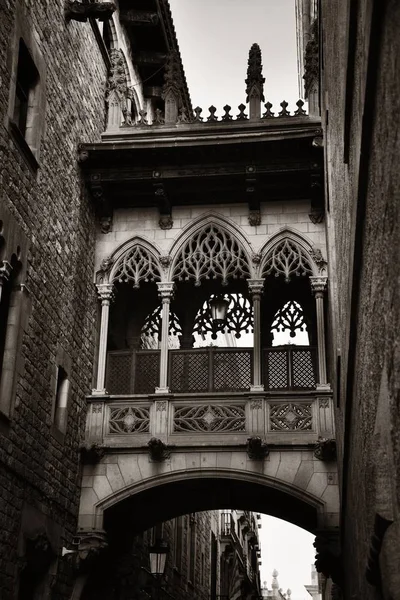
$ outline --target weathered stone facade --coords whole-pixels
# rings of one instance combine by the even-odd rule
[[[400,236],[399,126],[397,116],[400,108],[399,45],[400,8],[397,2],[363,2],[320,2],[319,26],[324,60],[320,68],[320,91],[326,165],[326,191],[328,259],[330,266],[329,296],[330,300],[330,370],[334,387],[342,511],[342,585],[344,598],[399,598],[400,531],[399,526],[400,447],[399,374],[398,333],[399,329],[399,269],[398,252]],[[307,4],[298,1],[299,12]]]
[[[85,395],[91,387],[96,302],[93,284],[94,222],[92,205],[83,188],[76,158],[77,144],[82,141],[96,141],[104,128],[104,93],[107,69],[90,23],[65,22],[62,2],[54,0],[44,3],[7,0],[0,5],[0,221],[0,259],[6,261],[18,245],[21,249],[19,286],[21,313],[15,383],[2,398],[0,441],[0,574],[1,597],[5,599],[18,598],[18,583],[29,543],[41,533],[51,546],[49,575],[37,589],[35,598],[51,597],[68,598],[71,591],[71,570],[60,557],[61,546],[69,547],[76,532],[76,520],[80,489],[79,448],[85,421]],[[10,104],[14,100],[19,38],[22,37],[40,73],[40,86],[44,96],[39,123],[40,144],[31,155],[10,126]],[[67,372],[70,383],[67,423],[65,435],[55,427],[54,420],[57,369],[59,365]]]

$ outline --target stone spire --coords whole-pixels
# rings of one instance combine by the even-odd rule
[[[181,103],[181,93],[183,84],[178,53],[176,51],[172,51],[169,55],[167,60],[164,77],[164,84],[162,92],[162,97],[165,101],[165,124],[175,124],[178,119],[178,114]]]
[[[246,85],[246,92],[247,96],[246,101],[250,103],[249,112],[250,116],[250,120],[259,119],[261,116],[261,101],[264,101],[264,97],[263,90],[265,79],[262,75],[262,65],[261,50],[258,44],[254,43],[250,48],[248,62],[247,77],[245,81]]]
[[[279,584],[277,578],[279,574],[277,570],[275,568],[272,573],[272,582],[271,586],[272,590],[272,597],[275,598],[279,597]]]

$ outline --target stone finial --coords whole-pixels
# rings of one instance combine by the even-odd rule
[[[203,121],[203,117],[201,117],[202,109],[203,108],[196,106],[198,107],[194,108],[194,121],[201,122]]]
[[[218,118],[215,113],[216,113],[216,109],[217,110],[215,106],[211,105],[209,108],[210,115],[207,117],[207,121],[209,122],[218,120]]]
[[[119,128],[122,120],[122,125],[132,125],[132,116],[128,107],[128,102],[129,92],[127,83],[126,68],[125,60],[122,51],[118,49],[112,49],[110,53],[111,63],[111,68],[107,83],[106,92],[106,102],[108,110],[107,123],[107,130]]]
[[[227,105],[226,104],[223,108],[224,112],[225,111],[221,118],[222,121],[228,121],[232,120],[233,117],[232,116],[230,113],[231,109],[231,106]]]
[[[271,111],[273,105],[269,102],[268,101],[265,105],[266,110],[265,113],[263,113],[262,117],[263,119],[272,118],[275,116],[275,113]]]
[[[236,118],[238,120],[247,120],[248,118],[244,111],[245,111],[246,107],[244,104],[240,104],[238,107],[239,111],[240,111]]]
[[[281,102],[280,105],[282,108],[282,109],[278,114],[279,117],[286,117],[290,116],[290,112],[287,110],[288,104],[285,100]]]
[[[246,92],[247,96],[246,101],[250,103],[250,120],[259,119],[261,115],[260,103],[264,100],[263,87],[265,79],[262,75],[262,67],[261,50],[258,44],[254,43],[250,48],[248,62],[247,77],[245,81],[246,85]]]

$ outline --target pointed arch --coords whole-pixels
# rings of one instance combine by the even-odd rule
[[[228,220],[214,213],[209,213],[202,216],[188,227],[174,243],[171,250],[172,261],[170,271],[170,280],[194,280],[196,285],[200,285],[202,279],[222,279],[222,284],[226,285],[229,278],[251,278],[253,273],[251,258],[252,253],[250,244],[237,227]]]
[[[138,235],[131,239],[115,250],[111,256],[103,260],[99,269],[97,280],[101,279],[101,283],[129,282],[137,289],[142,281],[161,281],[163,277],[163,271],[160,259],[160,252],[155,246],[145,239]]]
[[[303,236],[287,227],[273,236],[265,245],[261,251],[262,257],[259,268],[259,273],[260,277],[266,277],[272,273],[277,277],[283,275],[287,283],[292,276],[314,276],[318,275],[318,269],[313,257],[313,251],[312,246]]]

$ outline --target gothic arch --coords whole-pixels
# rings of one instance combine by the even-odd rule
[[[202,279],[221,278],[224,286],[230,277],[235,278],[240,277],[253,278],[253,269],[251,260],[252,250],[248,241],[236,226],[229,220],[213,213],[209,213],[200,217],[185,230],[173,244],[170,252],[172,261],[169,273],[171,280],[184,280],[195,279],[195,285],[200,285]]]
[[[139,287],[141,281],[162,281],[164,272],[161,263],[160,251],[151,243],[145,239],[139,236],[135,236],[116,249],[111,256],[103,260],[97,275],[97,283],[132,282],[134,288]]]
[[[289,281],[291,275],[317,276],[321,274],[313,257],[314,253],[313,247],[306,239],[306,238],[293,230],[285,228],[270,238],[260,251],[261,257],[258,273],[258,277],[265,277],[272,273],[276,275],[284,275],[286,281]]]

